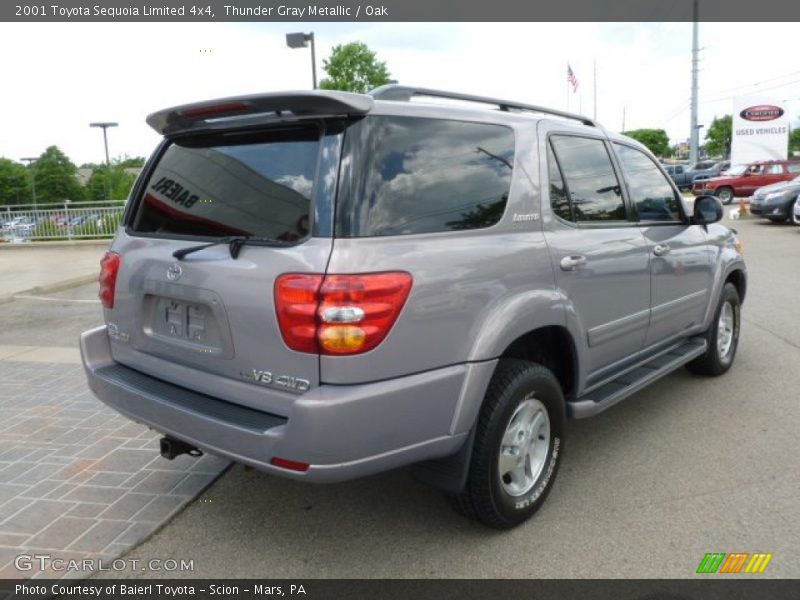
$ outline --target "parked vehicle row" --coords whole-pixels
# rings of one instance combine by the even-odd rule
[[[724,161],[718,162],[712,161],[701,161],[692,166],[680,165],[664,165],[665,170],[672,179],[680,191],[687,191],[691,190],[695,182],[717,176],[726,171],[730,166],[730,161]]]
[[[749,197],[750,213],[767,218],[774,222],[781,222],[791,220],[797,223],[795,209],[800,191],[800,160],[775,160],[773,161],[759,161],[735,166],[722,176],[696,182],[693,187],[693,192],[696,196],[705,195],[715,195],[725,204],[729,204],[737,197]]]
[[[75,237],[106,237],[114,233],[121,217],[123,205],[113,206],[99,203],[93,206],[82,206],[66,209],[40,206],[35,209],[28,205],[19,205],[12,207],[4,207],[0,215],[0,241],[17,241],[57,239],[65,239]]]

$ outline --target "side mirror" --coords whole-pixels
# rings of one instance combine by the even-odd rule
[[[724,212],[723,206],[720,200],[714,196],[698,196],[695,201],[692,220],[692,224],[706,225],[718,222],[722,219]]]

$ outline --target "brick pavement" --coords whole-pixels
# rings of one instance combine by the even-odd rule
[[[16,569],[13,561],[18,555],[49,554],[52,558],[71,559],[98,558],[110,561],[122,555],[151,534],[200,493],[227,467],[227,461],[207,455],[199,459],[183,456],[169,462],[158,454],[158,434],[126,419],[96,400],[88,390],[80,365],[21,361],[19,357],[16,361],[0,360],[0,578],[84,577],[90,574]]]

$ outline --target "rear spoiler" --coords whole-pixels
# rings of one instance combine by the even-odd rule
[[[232,97],[173,107],[150,114],[145,121],[160,135],[172,135],[191,131],[213,129],[217,120],[240,117],[244,118],[262,116],[283,117],[285,112],[287,116],[305,117],[309,116],[364,115],[372,109],[375,100],[370,96],[336,91],[297,91]]]

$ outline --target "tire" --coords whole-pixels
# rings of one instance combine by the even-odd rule
[[[800,196],[789,206],[789,218],[790,222],[797,226],[800,226],[800,218],[796,215],[795,211],[797,207],[800,202]]]
[[[731,204],[734,198],[734,193],[732,188],[725,186],[717,189],[715,194],[725,206]]]
[[[461,493],[450,497],[453,507],[463,515],[496,529],[508,529],[520,524],[532,516],[543,504],[554,482],[563,452],[563,433],[566,414],[564,398],[559,382],[551,371],[541,365],[514,359],[501,359],[489,385],[477,422],[467,484]]]
[[[708,346],[706,353],[687,364],[687,369],[696,374],[712,376],[718,376],[728,371],[733,363],[738,345],[740,325],[740,309],[741,305],[738,291],[732,283],[728,282],[724,286],[711,326],[705,335]]]

